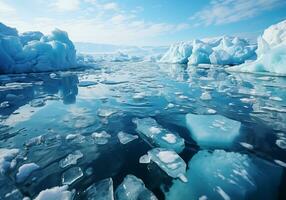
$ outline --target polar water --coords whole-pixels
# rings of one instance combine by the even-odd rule
[[[0,75],[1,124],[0,131],[0,199],[59,199],[154,200],[158,199],[179,200],[225,200],[286,199],[286,178],[285,174],[286,160],[286,78],[261,74],[227,73],[222,66],[191,66],[150,62],[115,62],[103,61],[84,69],[24,74]]]

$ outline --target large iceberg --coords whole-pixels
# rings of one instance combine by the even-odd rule
[[[277,24],[271,26],[264,31],[263,35],[258,38],[258,49],[256,50],[257,56],[257,60],[250,63],[246,63],[241,65],[228,68],[229,71],[252,72],[267,72],[281,74],[286,74],[286,20],[285,20]]]
[[[74,46],[72,42],[69,38],[67,33],[63,31],[57,29],[53,31],[50,35],[44,35],[39,32],[29,32],[18,34],[17,30],[0,23],[0,73],[17,73],[38,72],[60,70],[64,69],[73,68],[77,66],[76,59],[76,51]]]
[[[283,171],[282,167],[279,166],[255,157],[250,157],[250,156],[232,152],[226,152],[222,150],[216,150],[212,153],[206,150],[204,150],[197,153],[189,162],[189,168],[187,172],[188,183],[184,183],[175,179],[173,184],[168,192],[166,192],[166,200],[207,199],[244,200],[251,199],[277,199],[280,182]]]
[[[183,42],[172,45],[165,55],[161,58],[160,62],[173,63],[188,64],[192,65],[205,64],[230,65],[242,64],[247,60],[255,58],[255,52],[256,46],[251,44],[246,40],[241,38],[235,37],[223,36],[223,37],[211,39],[195,40],[192,42]]]

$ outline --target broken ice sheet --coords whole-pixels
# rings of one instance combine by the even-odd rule
[[[84,191],[84,195],[87,200],[114,200],[113,183],[113,182],[112,178],[109,178],[98,181],[90,186]]]
[[[193,139],[202,147],[215,147],[219,148],[230,147],[235,139],[239,134],[241,123],[237,121],[229,119],[223,116],[219,115],[204,115],[186,114],[186,124],[188,128]]]
[[[145,137],[152,143],[157,146],[160,147],[172,149],[179,153],[183,150],[185,146],[184,139],[179,136],[174,134],[160,126],[153,118],[145,118],[141,119],[135,118],[137,119],[133,119],[133,121],[137,126],[137,127],[136,131],[142,134],[143,134],[143,139],[147,139]]]
[[[186,171],[186,164],[182,158],[175,152],[174,151],[162,148],[156,148],[149,151],[148,150],[148,155],[151,159],[154,162],[164,171],[170,176],[174,178],[178,178],[182,180],[183,182],[187,182],[187,179],[185,175]]]
[[[147,200],[157,200],[157,197],[149,190],[145,187],[145,185],[142,180],[133,175],[127,175],[124,179],[122,183],[118,186],[115,192],[115,199],[118,200],[138,200],[142,199]]]
[[[74,167],[72,168],[71,168],[66,171],[62,174],[62,184],[65,185],[70,185],[79,179],[83,176],[83,173],[80,167]]]
[[[120,143],[125,144],[126,144],[138,138],[138,137],[137,135],[133,135],[120,131],[117,136],[118,136],[118,138],[120,142]]]
[[[77,150],[76,151],[70,154],[65,158],[61,160],[60,159],[59,166],[62,168],[64,168],[71,165],[75,165],[77,164],[77,160],[83,157],[83,153],[82,155],[81,151]]]
[[[95,143],[98,144],[103,145],[108,143],[108,139],[112,136],[105,131],[100,131],[102,132],[94,132],[92,135],[92,137]]]

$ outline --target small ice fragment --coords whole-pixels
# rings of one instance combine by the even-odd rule
[[[45,101],[42,99],[35,99],[30,102],[31,107],[41,107],[45,105]]]
[[[26,142],[25,141],[25,146],[30,147],[35,145],[39,145],[43,143],[44,142],[44,138],[41,134],[40,136],[35,137],[31,139]]]
[[[82,155],[81,151],[77,150],[75,152],[70,154],[65,158],[61,160],[60,159],[59,166],[62,168],[64,168],[71,165],[75,165],[77,164],[77,160],[83,157],[83,153]]]
[[[175,107],[176,106],[172,103],[169,103],[166,107],[165,109],[170,109]]]
[[[62,184],[65,185],[70,185],[83,176],[83,173],[80,167],[75,167],[71,168],[66,171],[62,174]]]
[[[251,150],[254,149],[253,145],[243,142],[240,142],[240,145],[246,148]]]
[[[272,98],[272,96],[268,98],[271,100],[276,101],[283,101],[283,99],[282,98],[273,96]]]
[[[136,93],[135,96],[134,94],[132,98],[136,100],[136,99],[139,100],[140,99],[144,99],[146,96],[147,95],[143,92],[139,93]]]
[[[10,107],[10,105],[8,101],[4,101],[0,104],[0,108],[6,108]]]
[[[274,162],[281,166],[286,168],[286,163],[280,160],[274,160]]]
[[[139,163],[145,164],[150,163],[151,159],[151,157],[147,154],[142,156],[141,156],[139,160]]]
[[[221,187],[217,186],[217,191],[221,196],[224,200],[231,200],[231,199],[227,193],[225,193],[225,192]]]
[[[203,195],[204,196],[199,197],[199,200],[208,200],[207,196]]]
[[[112,115],[117,112],[116,110],[109,108],[101,108],[103,109],[98,109],[98,116],[103,117],[108,117]]]
[[[215,110],[210,108],[206,111],[210,114],[216,114],[218,112]]]
[[[52,73],[48,76],[50,76],[50,78],[54,79],[55,77],[56,79],[57,75],[56,73]]]
[[[113,183],[112,178],[107,178],[93,184],[87,188],[84,192],[86,195],[86,199],[91,200],[114,200],[113,187]]]
[[[68,186],[66,185],[64,186],[58,187],[55,187],[41,191],[37,197],[36,196],[35,200],[72,200],[73,194],[73,192],[68,191]]]
[[[118,138],[120,142],[120,143],[125,144],[126,144],[138,138],[138,137],[137,135],[133,135],[120,131],[117,136],[118,136]]]
[[[286,140],[284,139],[279,139],[277,140],[276,141],[276,145],[282,149],[286,149]]]
[[[212,98],[209,92],[203,92],[200,98],[202,100],[211,100]]]
[[[96,144],[98,144],[103,145],[108,143],[108,139],[112,136],[105,131],[100,131],[102,132],[96,132],[92,134],[92,137]]]
[[[16,181],[19,183],[21,183],[25,181],[30,175],[34,171],[40,168],[37,164],[33,163],[27,163],[29,164],[25,164],[21,166],[18,170],[17,174],[16,175]]]

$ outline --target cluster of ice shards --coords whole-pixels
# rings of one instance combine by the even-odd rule
[[[52,32],[51,35],[44,35],[39,32],[29,32],[23,33],[19,35],[16,29],[11,28],[1,23],[0,24],[0,73],[15,73],[34,72],[38,72],[58,70],[72,68],[77,66],[76,59],[76,52],[74,46],[72,42],[69,38],[67,33],[63,31],[57,29]]]
[[[281,177],[283,172],[282,168],[278,166],[258,158],[232,152],[226,152],[222,150],[216,150],[212,153],[206,150],[198,152],[189,162],[187,173],[188,183],[182,183],[181,181],[175,180],[169,191],[165,195],[167,200],[204,199],[244,200],[249,199],[277,199],[278,191]]]
[[[155,145],[159,147],[166,148],[174,150],[179,153],[183,150],[185,146],[184,139],[179,136],[174,134],[160,126],[153,118],[145,118],[141,119],[137,118],[132,121],[137,125],[137,132],[138,132],[143,135],[143,139],[147,138],[148,141]]]
[[[185,64],[187,63],[191,65],[207,64],[228,65],[234,65],[243,63],[247,60],[255,58],[256,54],[255,53],[256,45],[250,45],[248,41],[237,37],[232,37],[224,36],[222,37],[213,39],[205,40],[195,40],[192,42],[183,42],[172,45],[170,48],[161,59],[160,62],[171,63],[176,63]]]
[[[229,71],[254,72],[267,72],[286,75],[286,20],[285,20],[277,24],[271,26],[264,31],[263,35],[258,38],[258,48],[256,52],[257,54],[257,60],[250,63],[246,63],[241,65],[228,68]]]

